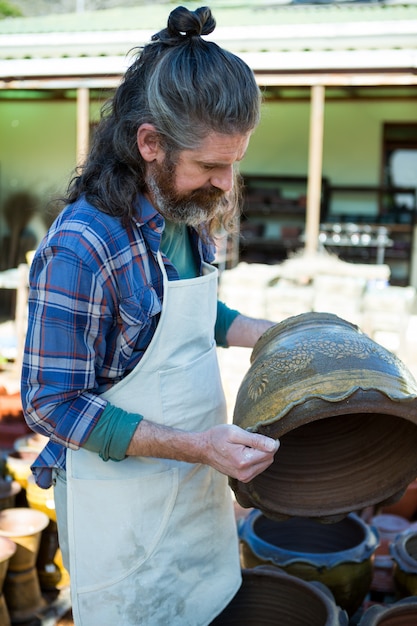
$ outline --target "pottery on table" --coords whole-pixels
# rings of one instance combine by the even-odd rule
[[[16,497],[21,491],[21,485],[17,481],[13,480],[4,479],[0,478],[0,510],[14,507],[16,502]]]
[[[20,484],[20,486],[26,491],[28,477],[31,475],[31,465],[33,461],[36,457],[34,455],[32,459],[22,458],[19,453],[14,451],[8,454],[6,458],[6,469],[7,475]]]
[[[0,537],[0,626],[10,626],[10,617],[3,591],[4,582],[6,575],[10,559],[15,553],[17,548],[16,544],[8,538]]]
[[[34,476],[32,474],[28,476],[26,483],[26,496],[29,507],[41,511],[47,515],[52,521],[56,522],[56,515],[54,493],[53,485],[47,489],[43,489],[36,484]]]
[[[382,513],[398,515],[411,521],[416,513],[417,511],[417,478],[410,483],[402,494],[393,502],[387,505],[382,508]]]
[[[417,622],[417,598],[412,597],[401,600],[391,605],[374,605],[368,608],[364,613],[359,622],[359,626],[416,626]]]
[[[259,565],[273,565],[292,575],[299,577],[307,581],[318,581],[330,589],[337,604],[351,615],[360,607],[369,589],[373,573],[372,558],[378,545],[378,535],[375,529],[368,525],[357,514],[350,514],[335,524],[323,524],[308,518],[291,518],[281,521],[272,520],[263,515],[261,511],[254,509],[239,526],[242,564],[245,568],[255,567]]]
[[[288,574],[274,567],[262,566],[247,570],[242,569],[242,584],[238,592],[222,613],[211,622],[211,626],[322,626],[348,626],[348,620],[346,613],[337,607],[329,590],[319,583],[310,583]]]
[[[380,543],[374,555],[374,574],[371,586],[371,590],[378,593],[391,594],[395,592],[394,571],[394,563],[390,551],[391,545],[398,535],[409,528],[410,523],[407,519],[395,514],[385,513],[372,516],[371,523],[379,533]]]
[[[390,551],[394,564],[394,580],[396,591],[400,597],[417,596],[417,531],[406,530],[398,535],[394,541],[390,544]]]
[[[247,484],[230,478],[230,484],[240,505],[260,509],[270,518],[279,520],[291,516],[318,518],[328,522],[340,520],[348,513],[386,502],[400,495],[417,476],[417,383],[407,368],[394,354],[365,335],[353,324],[330,313],[309,312],[289,318],[269,329],[257,342],[251,356],[251,365],[238,390],[233,417],[234,423],[245,429],[279,439],[281,444],[270,467]]]
[[[42,596],[36,566],[42,532],[48,526],[49,518],[42,512],[23,507],[0,511],[0,537],[5,537],[12,540],[16,545],[16,550],[10,559],[4,585],[4,594],[11,619],[13,623],[29,620],[35,616],[47,605]]]

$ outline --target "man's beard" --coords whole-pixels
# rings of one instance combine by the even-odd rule
[[[147,177],[147,187],[157,210],[168,220],[175,223],[184,223],[190,226],[197,227],[204,223],[209,222],[228,207],[229,203],[228,195],[220,189],[212,186],[208,188],[202,188],[183,194],[176,192],[175,187],[175,162],[167,155],[162,165],[154,161],[150,166]]]

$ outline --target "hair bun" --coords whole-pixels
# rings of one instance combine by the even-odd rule
[[[192,37],[210,34],[215,29],[216,23],[209,7],[201,7],[192,12],[183,6],[179,6],[170,13],[168,20],[167,29],[172,37]]]

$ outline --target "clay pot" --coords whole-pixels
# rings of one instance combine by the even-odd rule
[[[318,583],[309,583],[272,567],[264,566],[242,571],[242,584],[238,592],[230,603],[220,615],[212,622],[211,626],[275,626],[280,624],[287,626],[347,626],[348,620],[346,613],[337,607],[328,589]]]
[[[26,491],[28,477],[32,474],[31,469],[32,459],[25,459],[21,458],[18,452],[13,452],[8,454],[6,458],[6,470],[8,475],[14,480],[19,483],[22,488]]]
[[[0,593],[3,588],[3,586],[6,574],[10,559],[15,553],[17,548],[16,544],[10,539],[0,536]]]
[[[16,497],[21,491],[21,485],[16,481],[12,480],[0,479],[0,510],[14,507],[16,502]]]
[[[18,454],[20,458],[32,461],[36,458],[46,445],[48,442],[48,438],[42,435],[32,433],[32,434],[19,438],[15,441],[13,446],[14,450]]]
[[[374,605],[366,610],[359,622],[359,626],[415,626],[417,623],[417,598],[406,598],[389,606],[378,605]]]
[[[49,522],[48,518],[44,513],[27,508],[22,507],[18,508],[10,509],[0,511],[0,536],[9,538],[17,544],[17,550],[10,562],[9,569],[15,571],[28,569],[35,565],[42,531],[46,528]]]
[[[6,602],[4,597],[3,590],[4,583],[10,559],[16,553],[16,544],[11,540],[4,537],[0,537],[0,624],[3,626],[10,626],[10,618]]]
[[[264,516],[261,511],[254,510],[239,526],[239,534],[241,542],[242,565],[247,568],[263,564],[274,565],[288,573],[308,581],[317,581],[327,586],[334,596],[336,603],[351,615],[360,607],[369,589],[373,574],[372,557],[378,545],[378,536],[375,530],[355,514],[350,514],[339,522],[328,525],[322,524],[308,518],[292,518],[282,521],[271,520]]]
[[[394,502],[382,508],[382,513],[398,515],[411,521],[416,513],[417,511],[417,480],[413,480],[407,487],[401,496]]]
[[[267,516],[278,520],[290,516],[324,518],[328,521],[340,520],[349,512],[385,502],[404,490],[417,475],[417,384],[405,365],[393,354],[366,336],[354,325],[332,314],[309,312],[287,319],[268,330],[255,345],[251,358],[251,365],[238,390],[233,421],[243,428],[281,440],[281,445],[273,463],[267,470],[248,483],[229,479],[239,505],[261,509]]]
[[[53,486],[47,489],[40,488],[36,483],[32,474],[27,477],[26,492],[26,496],[29,507],[41,511],[47,515],[51,521],[56,522],[56,516],[54,494]]]
[[[390,546],[390,551],[394,564],[394,580],[396,591],[400,597],[417,596],[417,531],[405,531],[397,536]]]
[[[0,511],[0,536],[11,539],[16,545],[16,551],[10,559],[4,586],[4,595],[12,622],[29,620],[45,607],[46,603],[42,596],[36,568],[36,562],[39,550],[42,531],[48,526],[49,519],[43,512],[21,507]]]
[[[381,594],[395,594],[394,571],[394,564],[390,552],[390,546],[399,534],[409,528],[410,522],[406,519],[398,515],[383,513],[372,517],[371,523],[376,529],[379,535],[380,542],[374,556],[374,573],[371,588],[373,595],[377,597]]]

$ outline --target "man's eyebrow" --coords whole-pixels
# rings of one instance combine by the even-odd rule
[[[232,165],[240,162],[245,158],[246,152],[241,157],[236,159],[233,163],[218,161],[210,161],[201,159],[197,160],[197,164],[207,167],[220,167]]]

